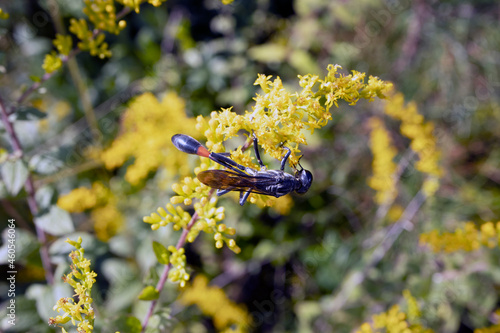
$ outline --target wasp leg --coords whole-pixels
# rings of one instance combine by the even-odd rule
[[[224,190],[218,189],[216,192],[217,196],[221,196],[227,193],[231,192],[231,189],[228,189]]]
[[[262,168],[266,168],[261,159],[258,149],[258,140],[255,135],[254,133],[253,135],[253,143],[256,157],[258,162],[261,167]]]
[[[282,147],[287,150],[287,152],[283,158],[281,162],[281,165],[280,170],[283,171],[284,171],[285,165],[291,153],[291,150],[287,147]]]
[[[239,203],[242,207],[244,205],[249,196],[251,192],[251,190],[246,191],[248,192],[240,192],[240,198]]]

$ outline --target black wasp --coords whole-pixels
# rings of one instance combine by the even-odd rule
[[[210,152],[196,140],[189,136],[182,134],[177,134],[172,137],[172,141],[176,148],[185,153],[206,157],[225,167],[230,170],[208,170],[199,172],[197,177],[203,184],[216,189],[218,197],[231,191],[240,191],[240,205],[244,205],[250,193],[262,194],[276,197],[280,197],[294,191],[300,194],[306,193],[311,185],[313,178],[311,172],[302,168],[296,171],[294,175],[284,172],[285,164],[291,153],[290,149],[286,147],[287,152],[281,161],[281,166],[280,170],[267,170],[260,157],[257,145],[257,138],[254,137],[253,142],[256,157],[261,167],[260,171],[239,164],[227,157],[228,153],[218,153]]]

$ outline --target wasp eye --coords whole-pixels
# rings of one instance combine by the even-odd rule
[[[307,192],[311,185],[313,180],[313,177],[311,172],[307,170],[302,169],[302,170],[297,173],[296,176],[298,178],[300,185],[300,187],[295,190],[297,193],[302,194]]]

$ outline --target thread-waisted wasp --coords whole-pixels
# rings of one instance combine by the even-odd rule
[[[296,170],[294,175],[284,172],[285,164],[291,153],[289,147],[284,147],[287,151],[281,162],[280,170],[267,170],[260,157],[257,144],[257,139],[254,135],[253,143],[257,160],[261,167],[260,171],[255,169],[243,166],[226,157],[230,153],[218,153],[210,152],[196,140],[189,136],[182,134],[177,134],[172,137],[172,141],[175,147],[181,151],[189,154],[193,154],[208,158],[230,170],[208,170],[199,172],[197,176],[201,183],[216,189],[218,197],[231,191],[239,191],[240,195],[239,204],[243,205],[251,193],[280,197],[294,191],[300,194],[306,193],[311,185],[313,178],[311,172],[302,168],[300,170]]]

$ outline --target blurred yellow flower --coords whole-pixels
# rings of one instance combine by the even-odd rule
[[[479,230],[474,223],[470,222],[465,223],[464,227],[456,229],[454,232],[449,232],[440,233],[439,231],[435,230],[420,235],[420,243],[423,244],[429,245],[434,252],[447,252],[445,253],[455,252],[460,250],[469,251],[473,251],[478,249],[482,246],[492,248],[500,246],[500,221],[495,223],[491,222],[487,222],[481,225]]]
[[[134,160],[127,168],[125,179],[135,186],[145,179],[150,172],[155,172],[158,168],[162,167],[174,174],[188,175],[191,169],[187,161],[188,155],[179,151],[171,144],[171,138],[174,134],[181,133],[196,136],[195,125],[195,119],[186,117],[184,101],[174,93],[168,93],[160,103],[153,94],[147,93],[136,98],[125,113],[123,117],[122,132],[109,148],[103,151],[101,158],[107,168],[112,169],[120,166],[130,159]]]
[[[436,139],[433,134],[434,126],[431,122],[424,122],[423,116],[419,114],[416,104],[413,101],[405,105],[403,93],[396,93],[389,98],[385,106],[385,113],[390,116],[401,121],[401,133],[411,140],[411,148],[416,152],[419,157],[419,161],[415,165],[416,169],[435,178],[434,184],[426,187],[427,194],[430,195],[434,193],[438,187],[436,183],[438,179],[442,176],[443,171],[439,164],[441,153],[436,143]]]
[[[65,195],[61,196],[58,200],[57,205],[61,208],[69,212],[76,213],[91,209],[91,215],[94,225],[96,236],[102,241],[107,241],[122,229],[124,222],[124,218],[117,206],[117,200],[111,190],[99,182],[94,182],[91,188],[80,187]]]
[[[107,241],[123,229],[124,224],[125,220],[119,209],[117,208],[116,204],[113,199],[104,206],[95,208],[91,211],[91,215],[94,226],[95,233],[97,238],[105,243]]]
[[[0,10],[0,19],[7,19],[9,18],[9,14],[2,9],[1,7]]]
[[[378,118],[373,117],[369,121],[369,125],[371,129],[370,141],[370,145],[373,155],[373,175],[369,180],[369,186],[377,191],[375,198],[375,201],[380,204],[389,203],[393,201],[397,195],[396,180],[393,173],[396,171],[396,164],[392,161],[396,155],[397,151],[393,146],[389,134],[385,128],[383,122]]]
[[[197,305],[204,315],[212,317],[215,327],[218,331],[230,328],[232,324],[237,326],[237,332],[247,332],[252,322],[251,316],[243,306],[239,305],[228,299],[223,290],[217,287],[208,286],[208,279],[201,275],[197,275],[192,284],[185,289],[181,295],[179,301],[186,306],[191,305]]]

